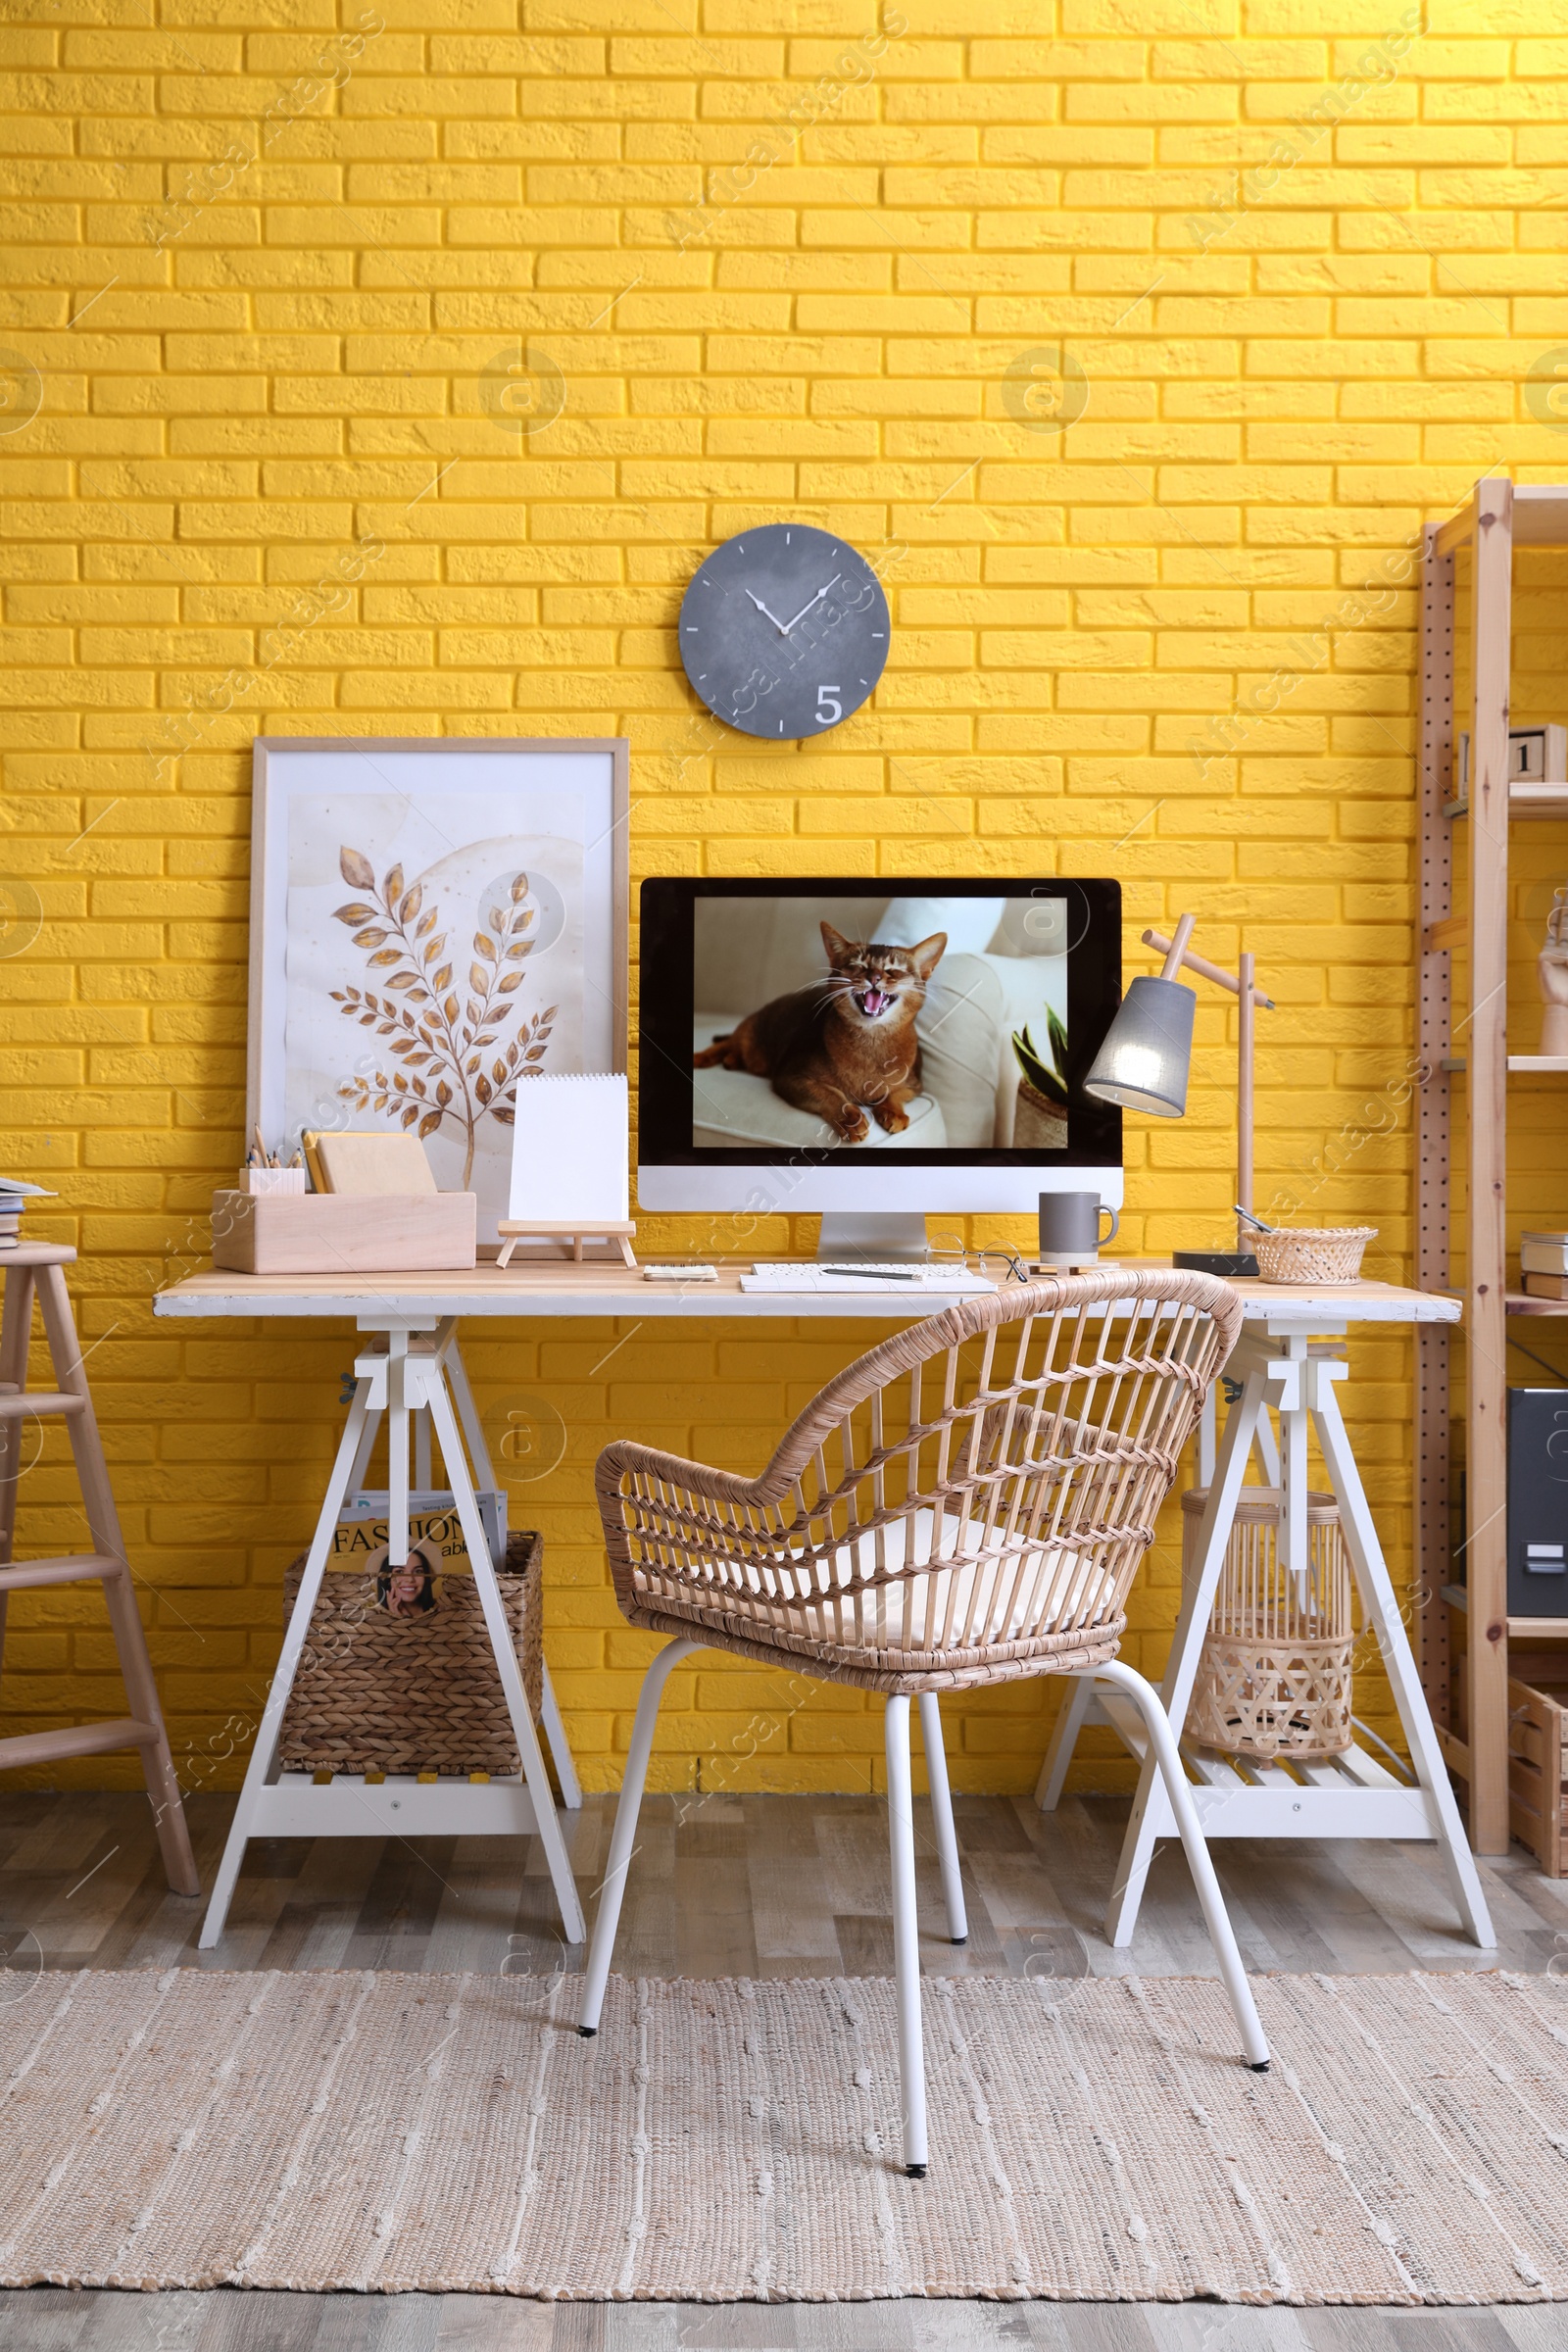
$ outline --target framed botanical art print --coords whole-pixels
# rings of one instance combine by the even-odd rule
[[[475,1191],[482,1241],[507,1209],[516,1089],[536,1074],[626,1069],[629,748],[625,739],[270,739],[254,744],[247,1136],[259,1125],[270,1149],[291,1155],[306,1129],[407,1130],[422,1139],[441,1189]]]

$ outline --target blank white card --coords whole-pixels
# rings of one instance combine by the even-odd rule
[[[595,1219],[625,1222],[629,1215],[629,1091],[625,1074],[542,1074],[517,1084],[508,1218],[515,1221],[575,1222],[584,1233],[592,1233]]]

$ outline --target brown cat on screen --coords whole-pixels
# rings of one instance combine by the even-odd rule
[[[905,1105],[921,1091],[921,1059],[914,1024],[948,939],[942,931],[909,948],[849,941],[824,919],[820,926],[830,967],[824,979],[771,1001],[694,1056],[694,1067],[720,1066],[766,1078],[781,1100],[823,1120],[844,1144],[861,1143],[870,1132],[866,1111],[886,1133],[896,1134],[909,1126]]]

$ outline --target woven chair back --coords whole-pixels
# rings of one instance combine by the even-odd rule
[[[1108,1654],[1124,1625],[1124,1602],[1206,1392],[1241,1328],[1237,1294],[1208,1275],[1109,1270],[1009,1288],[942,1312],[887,1341],[841,1373],[799,1416],[760,1477],[750,1480],[623,1442],[601,1454],[597,1482],[617,1598],[626,1616],[641,1624],[704,1623],[748,1646],[858,1663],[856,1681],[977,1667],[1001,1679],[1054,1653]]]

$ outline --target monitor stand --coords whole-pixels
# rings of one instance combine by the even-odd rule
[[[874,1261],[925,1263],[929,1257],[924,1213],[886,1211],[877,1213],[823,1212],[816,1254],[818,1262]]]

